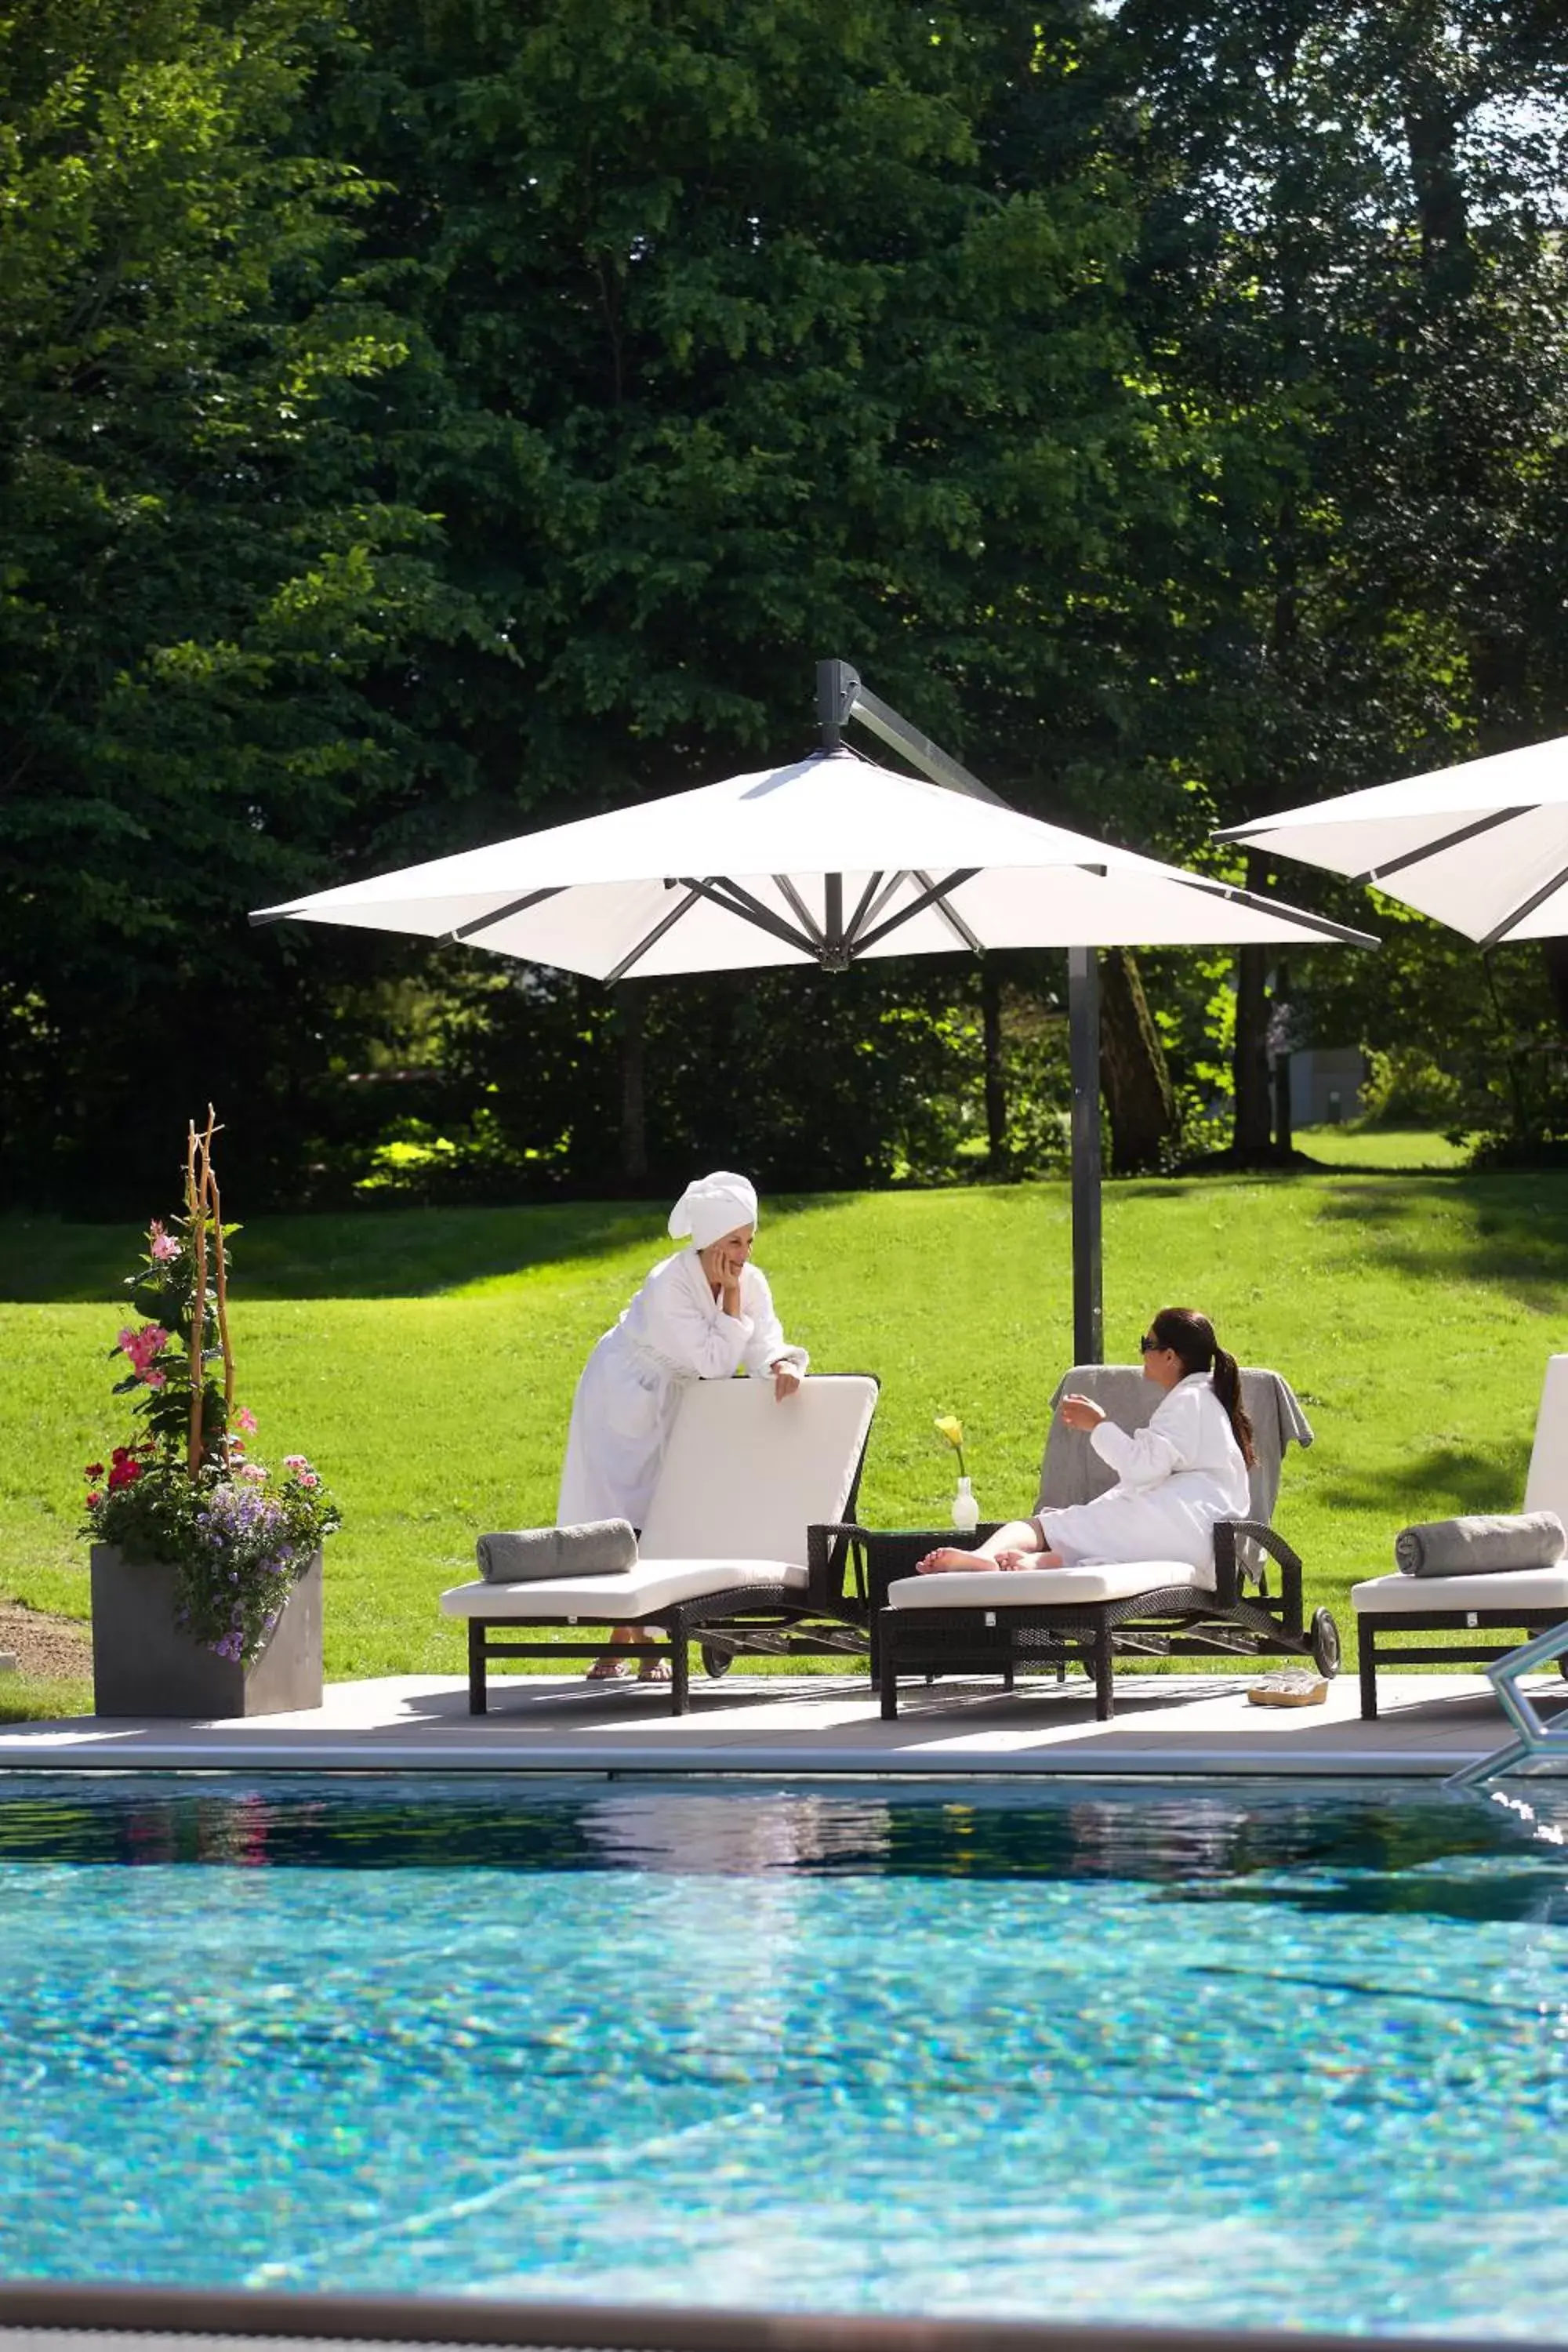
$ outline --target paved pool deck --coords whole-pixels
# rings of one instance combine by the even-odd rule
[[[1321,1706],[1268,1709],[1247,1701],[1256,1675],[1131,1675],[1118,1677],[1114,1721],[1097,1725],[1088,1682],[1032,1681],[1007,1694],[995,1682],[947,1682],[904,1691],[899,1720],[885,1724],[863,1678],[731,1675],[721,1681],[694,1680],[691,1713],[673,1718],[667,1688],[532,1675],[493,1679],[490,1713],[471,1718],[463,1677],[406,1676],[333,1684],[320,1710],[216,1723],[86,1718],[0,1727],[0,1770],[392,1770],[802,1775],[1205,1774],[1440,1777],[1503,1745],[1509,1730],[1489,1684],[1481,1675],[1393,1674],[1380,1677],[1380,1719],[1363,1724],[1354,1676],[1338,1678]],[[1528,1683],[1550,1716],[1568,1689],[1554,1675]]]

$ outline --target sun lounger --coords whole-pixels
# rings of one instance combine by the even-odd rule
[[[878,1663],[883,1717],[897,1717],[899,1675],[1000,1675],[1010,1688],[1018,1670],[1085,1665],[1094,1679],[1098,1719],[1113,1717],[1113,1660],[1125,1656],[1309,1655],[1326,1676],[1337,1673],[1340,1653],[1338,1629],[1326,1609],[1303,1622],[1301,1561],[1269,1524],[1285,1444],[1310,1442],[1311,1433],[1288,1384],[1271,1371],[1243,1369],[1243,1400],[1260,1433],[1258,1469],[1251,1481],[1255,1518],[1217,1526],[1212,1571],[1173,1560],[1072,1569],[914,1575],[914,1561],[932,1538],[904,1538],[903,1574],[889,1577],[890,1538],[881,1538],[876,1585],[884,1586],[886,1604],[878,1614]],[[1115,1474],[1053,1415],[1037,1507],[1062,1507],[1105,1490]],[[1089,1395],[1123,1428],[1141,1426],[1160,1399],[1135,1367],[1080,1367],[1067,1374],[1053,1402],[1069,1391]],[[1270,1564],[1279,1570],[1279,1591],[1269,1591]]]
[[[1356,1583],[1350,1593],[1359,1626],[1361,1715],[1369,1721],[1378,1715],[1376,1676],[1380,1664],[1492,1663],[1506,1656],[1522,1639],[1568,1621],[1568,1563],[1567,1559],[1548,1567],[1448,1577],[1415,1577],[1394,1571]],[[1553,1511],[1568,1524],[1568,1353],[1548,1359],[1524,1500],[1523,1511]],[[1479,1639],[1438,1644],[1408,1637],[1436,1633],[1472,1633]]]
[[[787,1402],[776,1403],[771,1381],[693,1381],[684,1393],[633,1568],[611,1573],[506,1584],[475,1580],[442,1593],[441,1611],[468,1622],[469,1713],[486,1713],[488,1662],[510,1657],[569,1658],[598,1655],[604,1640],[525,1643],[511,1637],[518,1628],[637,1626],[641,1654],[670,1656],[672,1712],[689,1711],[689,1643],[701,1642],[713,1673],[747,1650],[799,1654],[864,1654],[868,1641],[865,1595],[845,1591],[847,1542],[806,1536],[810,1522],[841,1523],[852,1515],[878,1391],[877,1381],[866,1375],[809,1376]]]

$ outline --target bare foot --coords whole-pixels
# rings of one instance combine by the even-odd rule
[[[917,1573],[925,1574],[948,1572],[957,1570],[990,1570],[997,1564],[990,1555],[976,1551],[964,1551],[952,1547],[939,1547],[917,1562]]]

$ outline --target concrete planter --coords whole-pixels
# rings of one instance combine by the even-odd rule
[[[249,1668],[218,1656],[191,1638],[175,1622],[176,1571],[167,1564],[127,1560],[118,1547],[94,1544],[90,1553],[95,1714],[100,1717],[210,1719],[264,1715],[319,1707],[322,1700],[322,1560],[319,1549],[291,1591],[266,1648]]]

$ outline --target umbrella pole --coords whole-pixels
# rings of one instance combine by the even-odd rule
[[[1097,950],[1075,947],[1068,950],[1069,1036],[1071,1079],[1071,1207],[1073,1287],[1074,1361],[1081,1366],[1103,1361],[1102,1253],[1100,1178],[1100,984]]]

